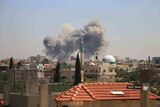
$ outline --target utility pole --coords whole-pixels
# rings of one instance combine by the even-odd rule
[[[140,98],[140,107],[149,107],[149,98],[150,84],[150,74],[151,70],[150,72],[151,68],[151,63],[149,62],[145,63],[143,63],[139,64],[140,71],[141,77],[141,83]]]

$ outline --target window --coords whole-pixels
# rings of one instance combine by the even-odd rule
[[[67,79],[67,77],[66,76],[62,76],[62,79]]]
[[[109,91],[114,95],[124,95],[124,92],[120,91]]]
[[[113,72],[112,68],[110,71],[111,72]]]
[[[74,77],[76,76],[72,76],[72,79],[76,78]]]
[[[103,72],[106,72],[106,70],[103,70]]]
[[[61,107],[68,107],[68,105],[64,105]]]

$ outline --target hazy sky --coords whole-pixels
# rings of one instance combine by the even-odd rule
[[[26,58],[31,55],[35,55],[40,54],[44,55],[43,51],[44,49],[43,40],[47,35],[56,36],[60,31],[64,23],[70,23],[77,29],[81,28],[91,20],[98,19],[105,26],[106,30],[106,39],[110,41],[108,49],[108,54],[124,57],[141,58],[147,58],[148,55],[153,56],[160,56],[160,5],[160,0],[0,0],[0,58],[6,58],[12,56],[16,58]]]

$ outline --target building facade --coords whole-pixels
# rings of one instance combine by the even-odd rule
[[[84,65],[83,70],[84,68],[84,77],[86,81],[87,79],[92,81],[93,83],[93,81],[98,82],[115,82],[115,78],[116,74],[115,69],[116,69],[116,65],[107,63],[97,63],[99,64],[91,65]]]

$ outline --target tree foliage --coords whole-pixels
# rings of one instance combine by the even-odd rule
[[[60,82],[60,70],[61,66],[60,63],[60,59],[57,63],[55,72],[54,77],[54,82]]]
[[[0,81],[7,81],[9,77],[9,73],[8,72],[2,73],[1,71],[0,76]]]
[[[124,77],[128,76],[129,72],[125,70],[121,69],[117,70],[116,68],[117,77]]]
[[[21,83],[16,83],[12,88],[11,92],[12,90],[12,92],[17,93],[24,92],[25,90],[25,84]]]
[[[9,69],[11,69],[13,68],[13,57],[10,58]]]
[[[130,81],[140,81],[140,72],[138,71],[133,71],[129,73]]]
[[[137,82],[140,81],[140,72],[138,70],[130,72],[126,71],[127,70],[119,69],[121,70],[116,70],[117,76],[117,78],[121,78],[121,79],[117,81],[122,82],[129,82],[133,81]]]
[[[76,85],[80,83],[81,83],[81,65],[79,57],[79,53],[78,53],[76,58],[75,71],[75,80],[74,85]]]
[[[49,60],[46,58],[44,58],[42,62],[44,64],[49,64]]]

